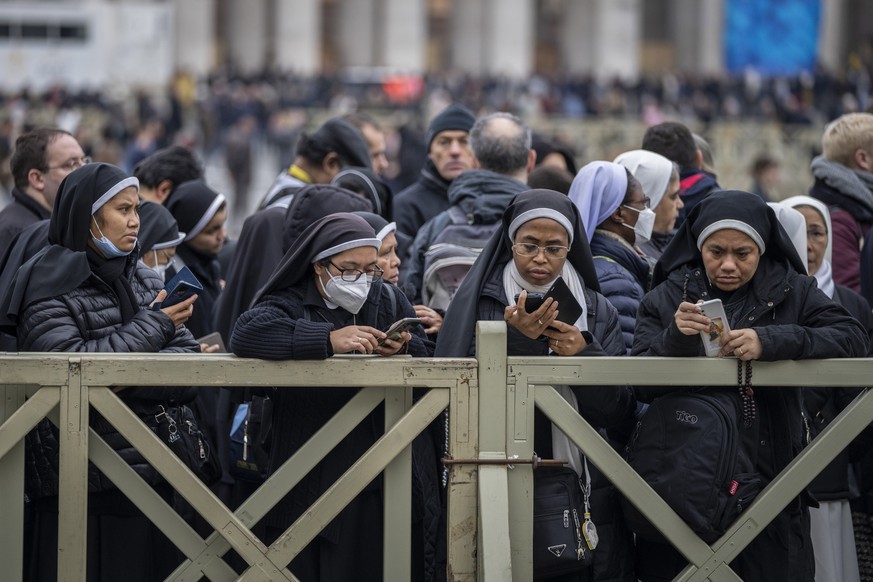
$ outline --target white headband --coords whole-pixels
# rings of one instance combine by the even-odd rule
[[[374,247],[378,251],[381,247],[381,241],[376,238],[366,238],[348,241],[327,249],[317,254],[311,261],[314,263],[325,258],[330,257],[346,250],[368,246]]]
[[[723,219],[715,222],[705,228],[698,237],[697,242],[697,246],[698,250],[702,250],[703,244],[707,238],[717,231],[729,229],[736,230],[749,236],[755,243],[758,247],[761,254],[763,255],[766,249],[765,243],[759,233],[753,227],[746,223],[735,219]]]
[[[161,250],[177,246],[185,239],[186,233],[180,231],[178,237],[172,240],[168,241],[162,242],[152,245],[151,250]]]
[[[525,212],[516,217],[511,223],[508,230],[509,238],[514,241],[514,237],[516,233],[522,225],[532,220],[539,218],[549,218],[556,221],[564,227],[568,234],[569,244],[572,245],[574,236],[572,226],[568,218],[563,214],[551,208],[536,208]]]
[[[391,222],[384,227],[376,234],[376,238],[382,242],[386,236],[391,233],[396,231],[397,227],[396,222]]]
[[[121,191],[128,187],[133,186],[139,191],[139,180],[135,177],[128,177],[116,184],[102,195],[92,204],[92,215],[96,213],[100,208]]]
[[[185,237],[184,240],[190,240],[197,236],[209,223],[215,215],[220,207],[226,200],[223,194],[218,194],[202,217],[198,222]]]

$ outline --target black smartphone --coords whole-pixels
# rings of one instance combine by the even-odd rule
[[[528,293],[525,302],[525,311],[529,313],[539,309],[545,300],[546,295],[541,293]],[[516,294],[514,299],[516,305],[519,302],[520,294]]]
[[[422,321],[420,318],[408,317],[399,320],[390,326],[386,332],[387,338],[393,341],[396,341],[400,339],[403,332],[409,330],[417,325],[421,325]],[[380,339],[378,342],[379,345],[384,345],[384,340]]]
[[[541,307],[546,298],[552,297],[558,303],[558,320],[573,325],[582,314],[582,308],[562,277],[558,277],[547,292],[545,294],[535,293],[528,293],[525,303],[525,312],[530,313]],[[515,296],[515,302],[518,303],[520,294]]]

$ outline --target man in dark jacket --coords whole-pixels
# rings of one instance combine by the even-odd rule
[[[88,162],[80,145],[70,133],[59,129],[41,128],[21,135],[16,141],[15,150],[10,161],[14,184],[11,201],[0,213],[0,257],[4,254],[18,233],[31,224],[50,217],[59,185],[69,173]]]
[[[675,226],[679,227],[693,207],[711,192],[721,189],[714,176],[703,169],[703,154],[697,146],[693,135],[685,125],[677,122],[665,122],[648,128],[644,136],[641,149],[652,151],[661,155],[680,165],[680,195],[685,207],[680,210]]]
[[[871,263],[862,264],[861,257],[864,237],[873,225],[873,113],[853,113],[845,115],[830,123],[825,129],[822,139],[823,155],[812,160],[811,169],[816,181],[808,194],[829,206],[833,231],[830,235],[833,247],[832,262],[834,282],[860,293],[862,272],[873,268]]]
[[[475,122],[475,115],[460,104],[452,104],[444,110],[432,120],[428,129],[426,140],[428,151],[428,159],[417,181],[396,195],[394,216],[399,232],[415,237],[419,229],[429,220],[449,207],[448,189],[453,180],[463,172],[473,167],[473,154],[468,141],[469,133]]]
[[[469,223],[495,225],[501,221],[503,213],[514,196],[527,189],[526,181],[529,173],[535,165],[536,155],[531,146],[531,131],[523,121],[511,114],[499,112],[489,115],[477,121],[470,134],[472,149],[480,169],[470,170],[458,176],[449,187],[448,198],[450,206],[459,208],[467,218]],[[420,302],[422,291],[423,271],[425,255],[437,235],[453,222],[448,209],[428,221],[417,234],[401,279],[408,288],[415,288],[415,302]]]

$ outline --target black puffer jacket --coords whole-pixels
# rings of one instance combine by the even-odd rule
[[[862,357],[867,354],[868,344],[866,331],[845,309],[832,301],[817,288],[814,278],[801,275],[764,255],[747,290],[736,292],[724,305],[731,329],[754,328],[762,345],[762,361],[792,360],[815,358]],[[678,268],[644,298],[637,318],[633,354],[649,356],[704,356],[700,335],[683,335],[673,319],[680,302],[711,299],[703,267],[686,265]],[[799,498],[792,501],[731,565],[744,580],[812,580],[814,567],[809,536],[808,512]],[[766,486],[801,450],[803,429],[800,389],[753,387],[758,410],[757,419],[742,440]],[[651,560],[641,560],[640,578],[646,580],[653,575],[673,577],[686,561],[681,559],[671,561],[667,556],[671,548],[659,545]],[[660,388],[651,390],[638,389],[638,395],[647,400],[674,389]],[[640,549],[644,557],[651,549],[647,547]],[[673,565],[679,569],[666,572]]]
[[[38,352],[199,352],[199,346],[189,331],[183,327],[175,329],[171,319],[162,312],[149,310],[148,306],[163,287],[163,282],[154,271],[131,258],[128,268],[128,277],[141,310],[127,324],[123,325],[119,305],[110,287],[94,275],[76,289],[60,296],[36,302],[28,306],[20,316],[17,331],[21,351]],[[31,498],[58,495],[58,434],[55,426],[44,420],[27,436],[26,457],[26,491]],[[143,415],[156,412],[159,406],[193,399],[193,390],[188,388],[156,388],[130,387],[118,393],[134,412]],[[149,483],[157,483],[159,476],[112,426],[96,412],[92,410],[90,426]],[[96,492],[115,488],[113,484],[92,465],[89,469],[89,492]]]
[[[633,539],[619,508],[619,494],[613,485],[592,463],[588,464],[592,482],[591,515],[600,537],[594,556],[594,564],[582,577],[566,579],[604,582],[635,582],[633,562]],[[589,345],[578,356],[623,356],[626,352],[617,311],[602,294],[585,289],[588,331],[583,333]],[[578,400],[581,415],[594,426],[601,428],[618,427],[623,423],[632,421],[635,409],[635,400],[629,387],[596,388],[587,386],[578,388],[573,387]],[[499,269],[483,289],[479,304],[479,320],[503,320],[506,300]],[[508,355],[548,356],[550,351],[546,340],[528,338],[508,325]],[[552,424],[538,408],[535,412],[534,433],[534,448],[540,458],[552,458]],[[612,445],[620,449],[624,443],[612,441]],[[475,350],[475,344],[469,351],[472,356]]]

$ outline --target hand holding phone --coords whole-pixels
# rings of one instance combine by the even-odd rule
[[[698,304],[700,313],[709,319],[710,323],[707,329],[700,332],[704,347],[707,357],[713,357],[718,356],[727,339],[730,329],[727,317],[721,299],[714,299]]]
[[[163,301],[152,303],[151,309],[157,311],[175,305],[184,301],[203,290],[202,285],[186,265],[165,285],[166,296]]]
[[[390,326],[386,332],[386,338],[380,339],[378,341],[378,345],[384,345],[386,339],[397,341],[401,339],[402,333],[422,324],[422,320],[420,318],[408,317],[399,320]]]

